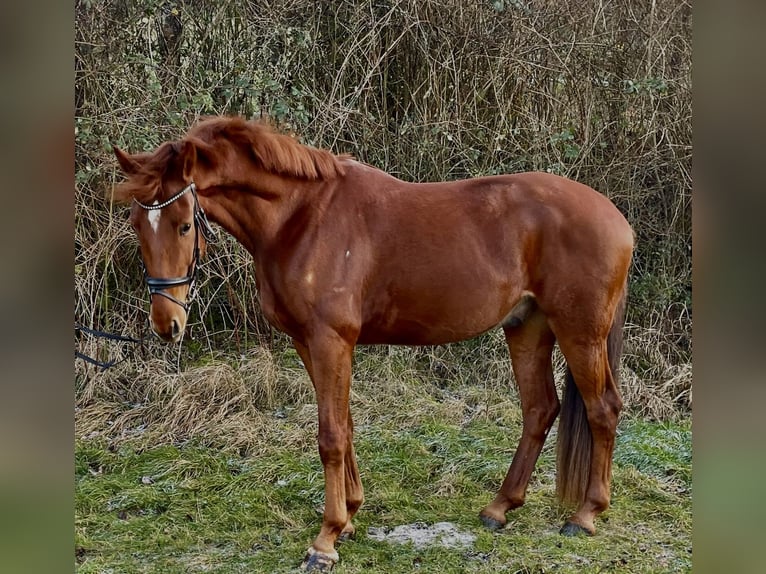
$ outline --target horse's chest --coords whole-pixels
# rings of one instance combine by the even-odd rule
[[[269,323],[278,329],[287,332],[289,325],[292,321],[289,312],[284,306],[282,302],[276,295],[274,290],[267,284],[262,284],[260,288],[260,300],[262,313]]]
[[[286,291],[275,286],[270,282],[262,282],[259,287],[261,308],[262,314],[271,325],[283,332],[293,337],[300,338],[301,326],[306,323],[305,310],[306,306],[304,302],[295,298],[285,297]]]

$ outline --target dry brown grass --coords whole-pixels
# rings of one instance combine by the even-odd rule
[[[79,438],[102,439],[114,446],[127,442],[136,445],[196,443],[254,453],[275,447],[314,450],[318,416],[311,383],[296,354],[285,347],[276,352],[265,346],[254,346],[250,352],[235,359],[229,356],[179,369],[172,359],[135,359],[100,374],[90,367],[79,367],[77,377],[81,384],[77,394],[76,434]],[[521,411],[502,332],[482,336],[470,350],[458,345],[426,348],[383,347],[357,350],[351,400],[355,423],[359,429],[371,424],[383,424],[404,430],[432,420],[452,421],[464,426],[478,419],[491,420],[516,432],[521,429]],[[660,357],[656,357],[656,380],[640,377],[626,365],[621,370],[621,385],[626,411],[657,421],[684,417],[691,405],[691,365],[669,365]],[[555,352],[555,371],[557,382],[562,385],[565,365],[560,352]],[[289,413],[299,430],[279,423]],[[627,353],[642,341],[628,339]]]
[[[165,361],[156,359],[123,363],[111,370],[97,374],[90,367],[77,374],[82,385],[78,393],[76,425],[77,437],[104,438],[113,444],[129,441],[149,444],[158,443],[180,443],[191,440],[212,444],[225,444],[232,448],[250,448],[267,443],[274,436],[262,436],[269,426],[264,420],[277,405],[304,405],[311,395],[311,386],[305,371],[289,367],[277,368],[272,353],[263,347],[255,347],[251,352],[238,358],[235,363],[219,360],[206,365],[191,367],[178,372]]]

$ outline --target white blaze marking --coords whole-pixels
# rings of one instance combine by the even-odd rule
[[[150,210],[147,215],[148,219],[153,230],[155,234],[158,232],[160,215],[161,215],[161,210]],[[157,205],[159,201],[155,200],[152,205]]]
[[[348,258],[350,255],[350,250],[347,250],[345,253],[345,257]]]

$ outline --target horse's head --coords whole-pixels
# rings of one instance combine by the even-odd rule
[[[188,142],[164,144],[154,152],[130,155],[115,147],[114,151],[121,167],[128,179],[114,189],[114,198],[123,201],[132,201],[130,222],[138,237],[151,301],[150,322],[152,330],[165,341],[178,341],[183,335],[187,320],[188,304],[192,295],[199,258],[204,253],[206,242],[212,235],[212,231],[200,206],[192,176],[189,156],[195,152]]]

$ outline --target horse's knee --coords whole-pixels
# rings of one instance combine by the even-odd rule
[[[323,465],[332,464],[340,464],[344,459],[346,451],[347,438],[347,434],[345,430],[325,430],[319,432],[318,442],[318,446],[320,457]]]

